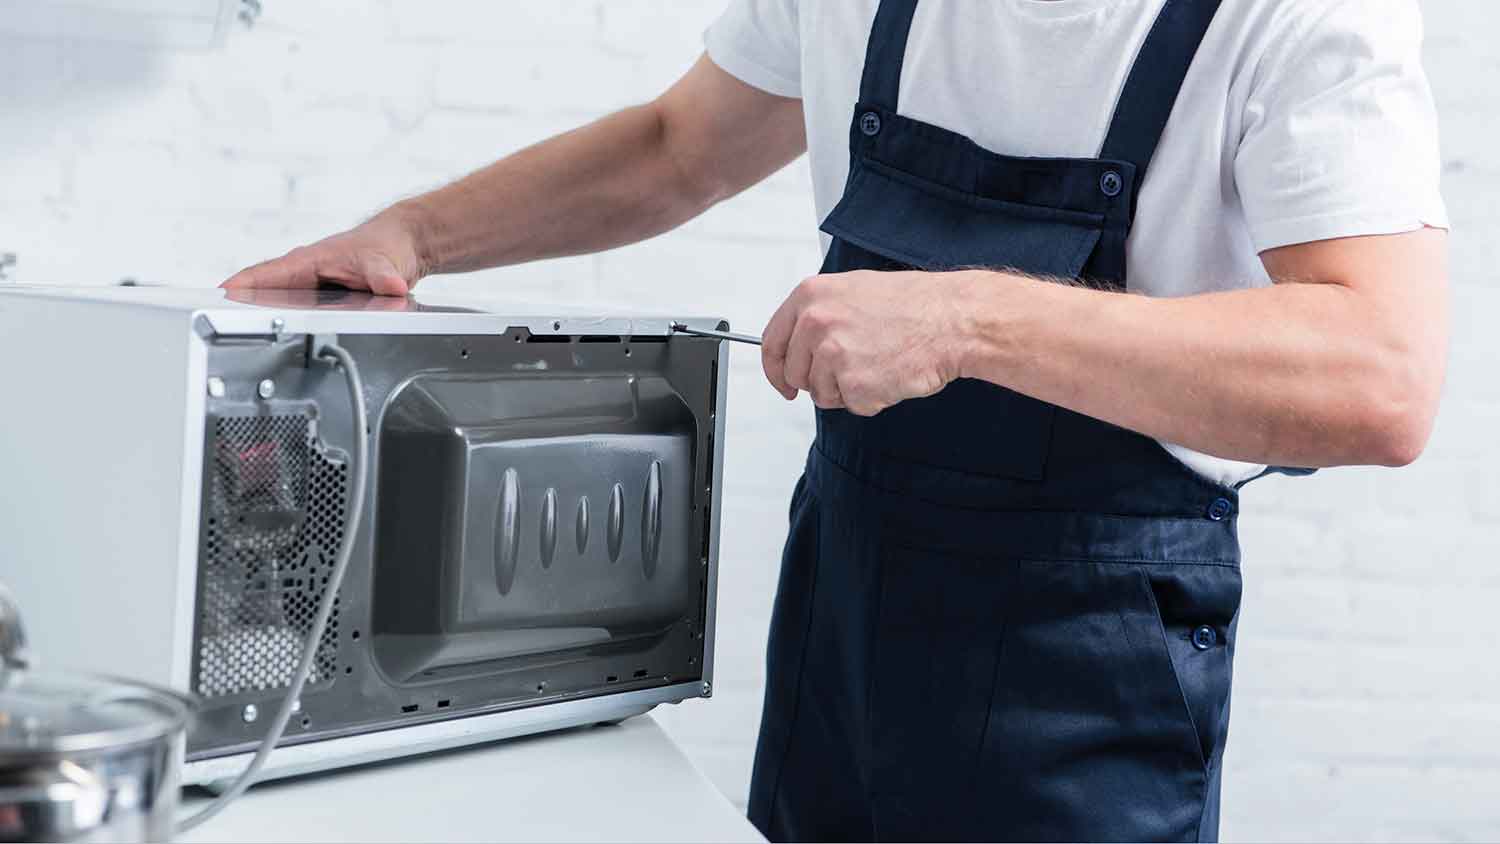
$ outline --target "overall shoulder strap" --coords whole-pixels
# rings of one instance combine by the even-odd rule
[[[895,112],[898,104],[900,83],[908,38],[918,0],[880,0],[874,20],[865,58],[860,93],[860,102]]]
[[[1135,164],[1137,184],[1143,179],[1172,111],[1184,80],[1202,41],[1220,6],[1220,0],[1167,0],[1148,36],[1125,84],[1100,157]]]

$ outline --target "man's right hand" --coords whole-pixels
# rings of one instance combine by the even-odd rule
[[[221,285],[236,289],[315,288],[321,283],[334,283],[351,289],[391,296],[406,296],[414,285],[426,274],[413,228],[399,213],[392,209],[353,229],[295,249],[283,256],[242,270]]]

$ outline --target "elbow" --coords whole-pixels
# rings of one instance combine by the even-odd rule
[[[1356,421],[1357,463],[1396,468],[1408,466],[1417,461],[1426,450],[1432,434],[1439,406],[1443,380],[1443,365],[1425,366],[1400,356],[1381,367],[1357,413]]]
[[[1429,442],[1432,426],[1431,420],[1412,414],[1392,420],[1391,424],[1369,444],[1366,463],[1383,467],[1400,468],[1413,464],[1422,456]]]
[[[659,98],[646,106],[652,116],[655,144],[665,171],[664,182],[670,186],[672,196],[687,215],[692,216],[710,208],[730,194],[719,168],[713,167],[711,158],[704,154],[708,145],[699,138],[693,138],[692,121],[685,121],[675,114],[668,103]]]

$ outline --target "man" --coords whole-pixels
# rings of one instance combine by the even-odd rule
[[[767,694],[749,810],[771,839],[1214,839],[1240,584],[1236,525],[1239,487],[1274,467],[1409,464],[1425,447],[1446,367],[1446,238],[1432,100],[1419,61],[1421,24],[1414,0],[736,0],[707,35],[707,55],[662,97],[516,154],[445,189],[400,203],[359,227],[235,276],[229,286],[305,286],[325,280],[400,296],[423,276],[609,248],[667,231],[809,151],[826,250],[824,273],[798,284],[765,329],[765,377],[789,400],[807,391],[818,406],[818,435],[797,491],[772,627]]]

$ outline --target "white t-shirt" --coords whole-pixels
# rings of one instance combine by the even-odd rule
[[[1434,104],[1420,58],[1422,23],[1416,0],[1228,0],[1221,7],[1193,63],[1144,182],[1128,250],[1129,288],[1152,296],[1174,296],[1270,284],[1257,253],[1276,247],[1339,237],[1400,233],[1448,223],[1439,187],[1441,169]],[[991,151],[1019,156],[1098,157],[1126,77],[1165,0],[927,0],[916,7],[901,84],[899,113],[961,133]],[[841,196],[848,171],[848,134],[877,0],[734,0],[705,36],[708,54],[719,67],[758,89],[803,100],[817,214],[824,219]],[[1264,467],[1220,459],[1164,443],[1170,452],[1209,479],[1231,485],[1259,473]]]

